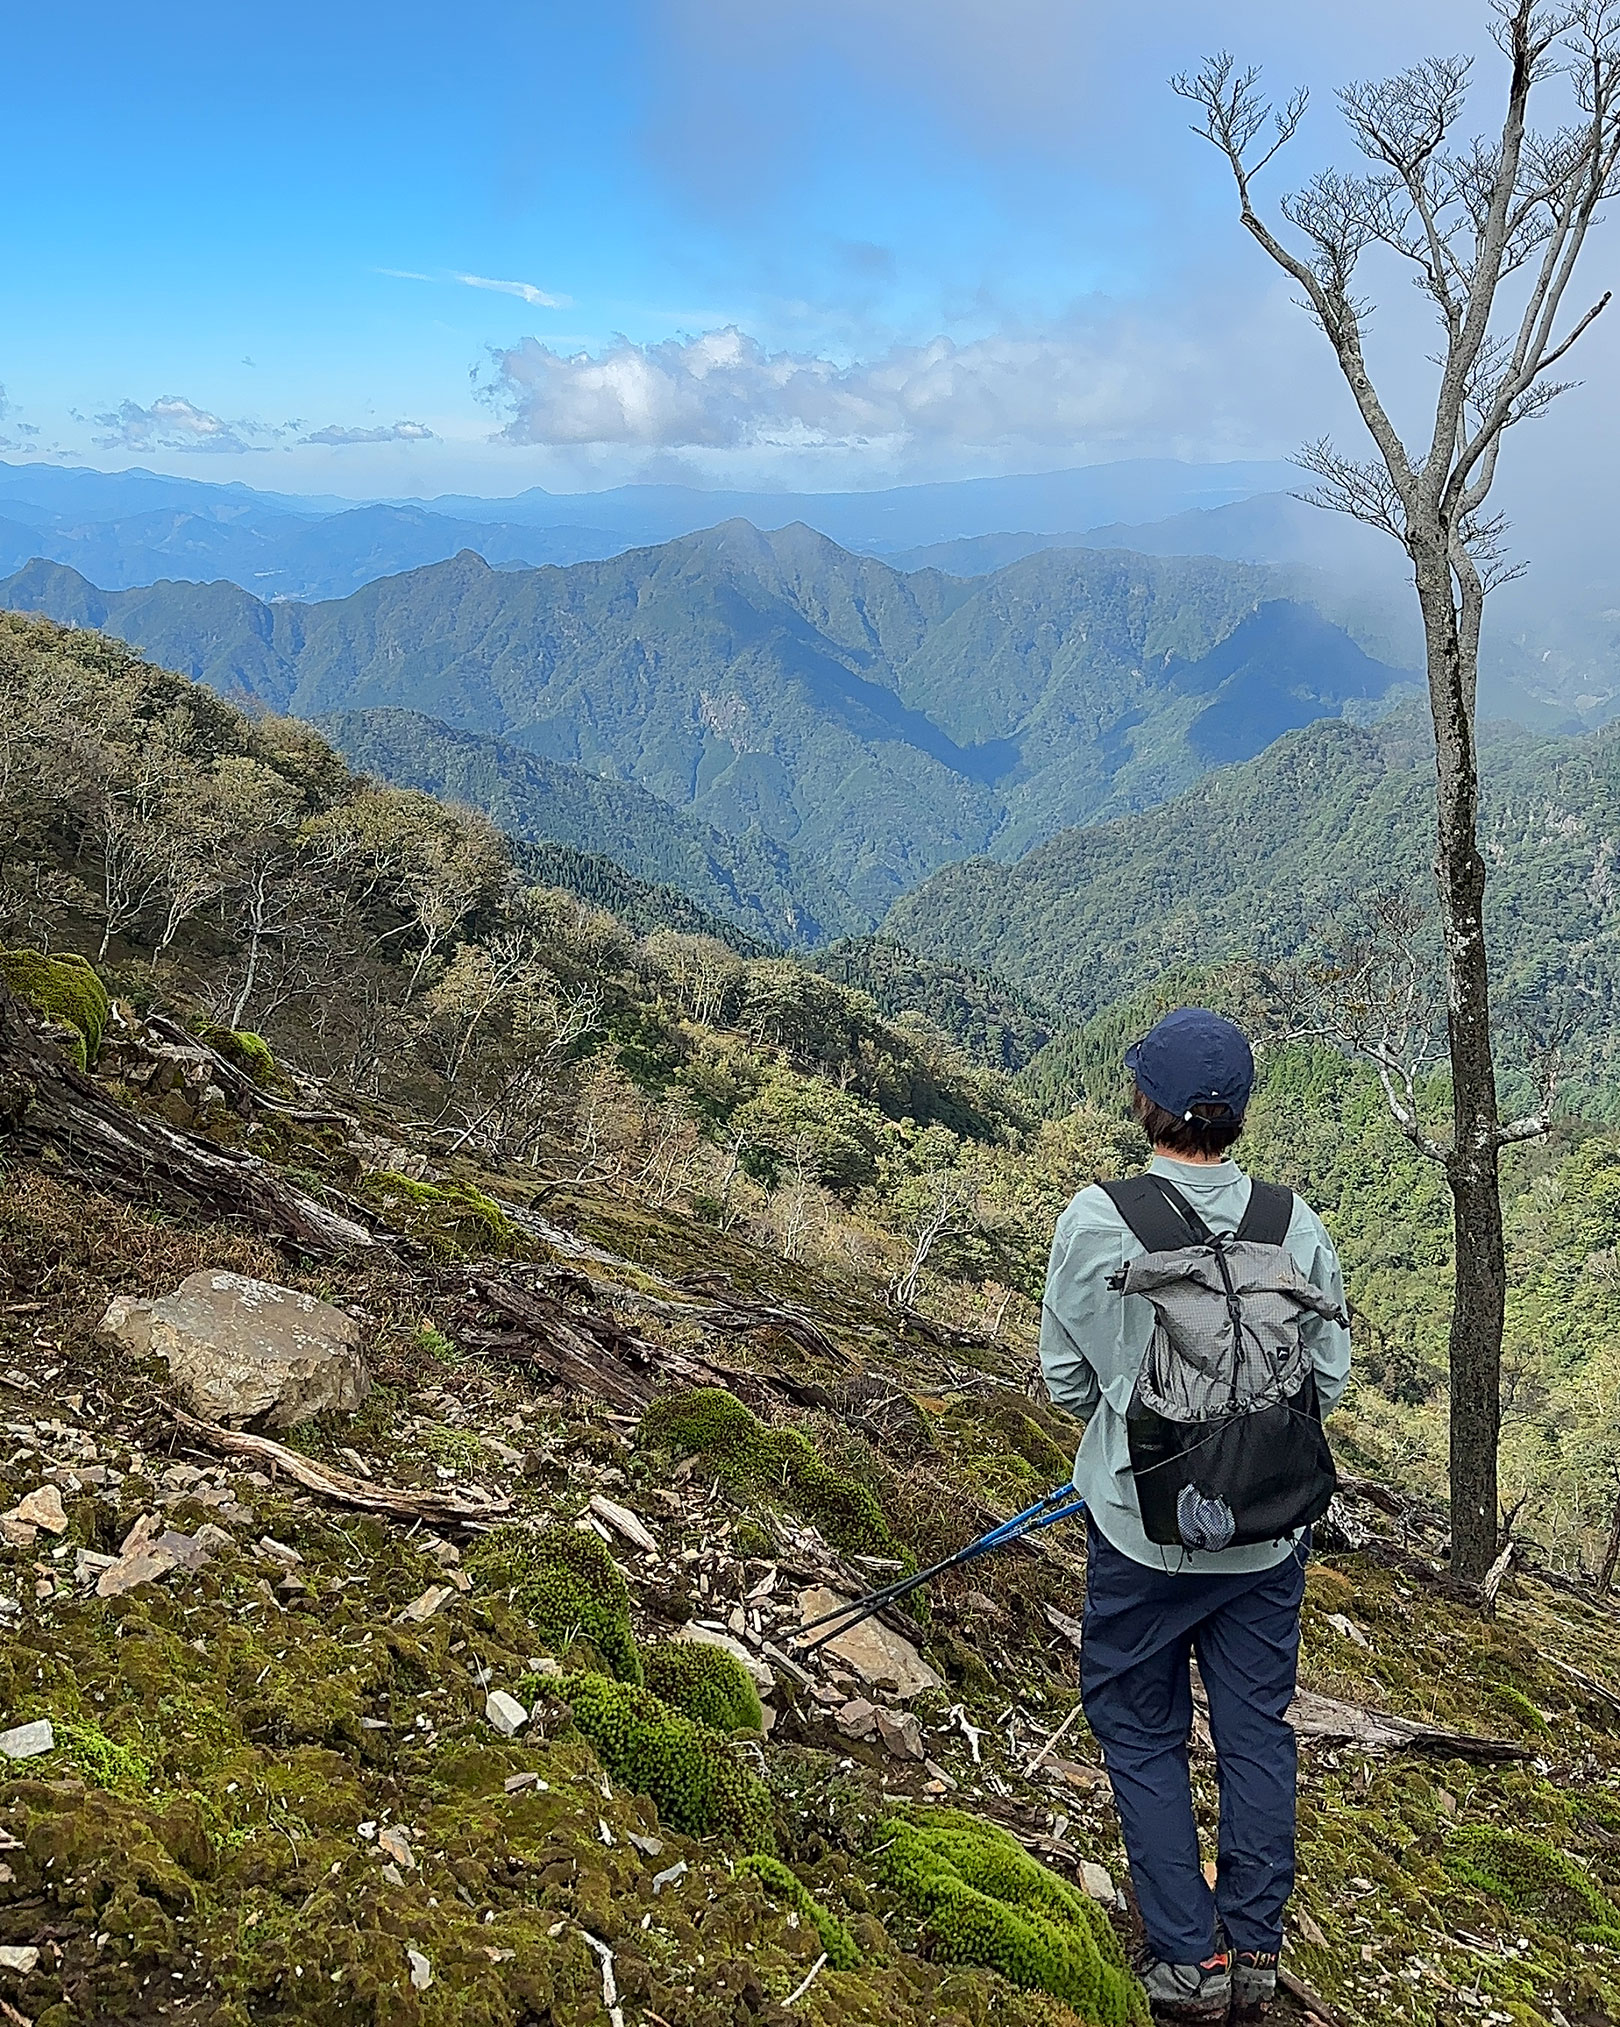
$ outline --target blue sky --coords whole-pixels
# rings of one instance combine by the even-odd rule
[[[1277,85],[1309,81],[1319,94],[1297,173],[1333,147],[1332,83],[1476,39],[1483,8],[1460,1],[1170,1],[1126,11],[1068,0],[624,0],[603,6],[398,4],[116,5],[12,11],[5,41],[11,85],[0,141],[9,241],[0,286],[0,439],[9,455],[50,456],[352,495],[588,487],[636,476],[822,487],[1057,466],[1137,454],[1283,454],[1344,414],[1320,345],[1233,222],[1229,192],[1163,80],[1219,42],[1264,59]]]

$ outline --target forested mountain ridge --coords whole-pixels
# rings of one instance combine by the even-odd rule
[[[638,786],[553,762],[509,742],[459,730],[416,712],[384,708],[322,713],[314,722],[356,771],[479,809],[508,836],[528,844],[560,844],[612,860],[638,879],[678,888],[700,905],[765,943],[812,945],[865,923],[827,877],[758,830],[739,836],[716,830]]]
[[[655,548],[564,568],[496,573],[471,552],[322,605],[263,604],[231,585],[168,585],[104,594],[61,567],[33,565],[0,584],[0,604],[110,631],[221,690],[301,715],[393,705],[520,744],[548,758],[632,781],[726,833],[759,831],[820,861],[857,907],[874,913],[937,866],[986,848],[1009,856],[1064,824],[1152,802],[1321,713],[1374,706],[1406,678],[1368,657],[1310,609],[1276,597],[1267,571],[1203,559],[1151,559],[1083,551],[1034,554],[978,581],[895,571],[799,526],[768,535],[736,522]]]
[[[890,910],[884,928],[906,945],[991,969],[1049,1000],[1071,1019],[1084,1019],[1174,969],[1251,958],[1272,962],[1331,950],[1358,931],[1358,903],[1376,890],[1397,886],[1424,902],[1432,876],[1432,749],[1426,719],[1414,708],[1367,727],[1327,720],[1287,735],[1255,759],[1214,773],[1163,807],[1055,835],[1012,866],[981,859],[944,869]],[[1490,872],[1487,907],[1500,1009],[1509,1021],[1521,1000],[1546,1032],[1560,1034],[1589,1089],[1608,1088],[1620,1063],[1620,895],[1614,868],[1620,825],[1620,734],[1613,729],[1574,738],[1542,738],[1494,727],[1483,734],[1481,840]]]

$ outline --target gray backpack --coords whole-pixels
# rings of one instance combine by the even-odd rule
[[[1146,1251],[1111,1278],[1111,1287],[1146,1298],[1154,1310],[1154,1331],[1126,1416],[1131,1463],[1146,1533],[1155,1543],[1209,1551],[1282,1539],[1323,1516],[1337,1484],[1302,1325],[1313,1314],[1348,1322],[1335,1302],[1303,1277],[1284,1246],[1295,1203],[1291,1190],[1255,1181],[1242,1223],[1233,1235],[1214,1233],[1180,1192],[1163,1177],[1150,1174],[1101,1185]]]

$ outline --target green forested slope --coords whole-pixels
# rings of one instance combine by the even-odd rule
[[[633,782],[607,779],[542,757],[508,742],[459,730],[415,712],[382,708],[325,713],[315,722],[356,770],[481,810],[504,832],[523,843],[561,845],[613,861],[638,880],[679,889],[699,906],[763,942],[808,944],[858,924],[859,918],[829,879],[756,829],[740,837],[721,832],[662,801]]]
[[[163,585],[105,594],[63,567],[34,564],[0,584],[0,604],[110,631],[219,690],[302,716],[384,707],[410,710],[645,789],[719,830],[744,838],[754,829],[827,867],[856,914],[870,918],[935,868],[978,850],[1010,855],[1061,826],[1145,804],[1185,787],[1218,761],[1256,751],[1288,726],[1381,698],[1401,679],[1255,568],[1211,560],[1049,551],[972,582],[853,556],[802,526],[767,534],[733,523],[651,549],[564,568],[496,572],[471,552],[320,605],[262,604],[232,585]]]
[[[1082,1020],[1148,986],[1164,972],[1246,958],[1277,961],[1328,948],[1355,920],[1357,898],[1395,884],[1424,899],[1431,881],[1432,762],[1426,727],[1414,712],[1371,728],[1326,721],[1285,737],[1256,760],[1216,773],[1164,807],[1054,837],[1012,867],[981,860],[947,868],[891,909],[884,928],[907,945],[999,971]],[[1572,1032],[1571,1064],[1597,1089],[1613,1074],[1620,997],[1620,916],[1614,867],[1620,824],[1620,735],[1611,730],[1577,739],[1539,739],[1497,730],[1485,740],[1481,833],[1489,870],[1488,917],[1501,1010],[1527,1001],[1542,1024]]]

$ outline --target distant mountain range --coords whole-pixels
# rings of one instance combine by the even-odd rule
[[[109,591],[170,579],[205,582],[224,577],[264,599],[338,599],[370,582],[474,551],[498,569],[602,559],[740,518],[765,529],[803,522],[853,552],[879,555],[896,567],[981,576],[1044,548],[1121,548],[1140,554],[1220,557],[1284,570],[1279,589],[1316,605],[1375,658],[1403,666],[1421,661],[1421,642],[1404,559],[1387,539],[1294,497],[1303,476],[1277,461],[1196,465],[1170,460],[1132,460],[1053,473],[828,494],[749,493],[643,483],[576,495],[533,490],[502,500],[461,496],[363,503],[286,495],[132,470],[115,473],[0,461],[0,575],[37,558],[66,564]],[[1485,709],[1547,732],[1601,723],[1620,705],[1620,597],[1603,502],[1533,501],[1529,573],[1494,596],[1484,638]]]
[[[1081,550],[1039,551],[979,579],[896,570],[798,525],[767,535],[740,521],[650,548],[562,568],[496,571],[471,551],[323,604],[264,603],[231,583],[174,583],[104,592],[67,567],[34,562],[0,583],[0,604],[111,632],[225,693],[305,716],[392,706],[641,788],[733,840],[762,834],[835,883],[852,915],[868,921],[939,866],[980,851],[1011,857],[1067,825],[1153,804],[1319,715],[1374,711],[1411,677],[1370,657],[1308,605],[1279,596],[1274,573],[1229,562]],[[790,879],[768,902],[753,871],[736,875],[768,912],[792,902],[823,924],[829,913]]]

